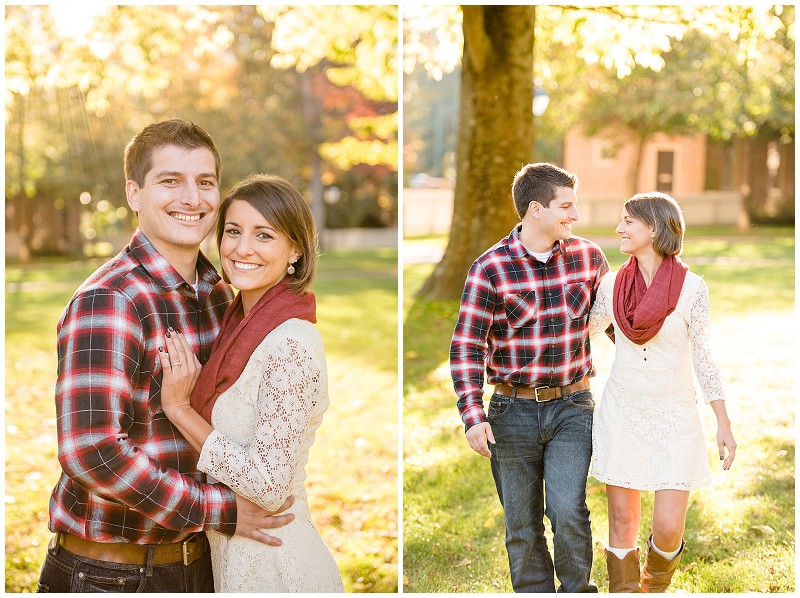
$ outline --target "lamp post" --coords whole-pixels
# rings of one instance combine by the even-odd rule
[[[534,85],[534,92],[532,104],[532,111],[535,117],[541,117],[544,113],[549,105],[550,97],[549,93],[545,90],[537,85]]]

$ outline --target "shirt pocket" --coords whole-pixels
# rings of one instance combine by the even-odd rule
[[[591,300],[591,288],[589,280],[579,282],[565,284],[563,288],[564,295],[568,316],[572,319],[581,319],[587,317],[589,312]]]
[[[507,295],[504,299],[503,303],[509,327],[513,329],[518,329],[526,325],[535,323],[537,319],[537,300],[535,291],[525,291],[527,292]]]

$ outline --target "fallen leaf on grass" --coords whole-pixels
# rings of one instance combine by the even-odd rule
[[[455,565],[455,567],[463,567],[469,565],[473,562],[472,560],[468,558],[464,558]]]
[[[484,522],[483,527],[489,529],[489,528],[493,528],[495,525],[495,519],[494,517],[490,517]]]
[[[777,532],[772,527],[765,525],[754,525],[749,527],[754,530],[768,535],[774,534]]]

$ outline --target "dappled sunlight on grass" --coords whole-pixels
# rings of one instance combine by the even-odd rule
[[[393,565],[396,572],[398,523],[396,509],[386,509],[397,504],[397,484],[396,449],[397,445],[396,374],[365,370],[357,360],[331,357],[329,361],[329,393],[332,401],[311,451],[307,468],[310,503],[318,529],[337,557],[341,569],[350,573],[351,591],[395,591],[394,578],[387,570],[376,576],[385,564]],[[363,384],[354,385],[352,372],[358,369],[363,373],[360,379]]]
[[[796,341],[794,304],[793,231],[766,231],[762,234],[731,235],[734,239],[688,237],[686,262],[699,262],[692,270],[704,276],[711,292],[713,348],[721,373],[734,435],[739,446],[732,470],[722,471],[716,447],[716,418],[700,396],[698,407],[704,428],[713,482],[691,494],[686,531],[687,547],[671,590],[677,592],[792,592],[794,588],[794,458]],[[470,450],[465,439],[448,370],[449,346],[459,302],[427,302],[414,295],[432,269],[431,264],[412,264],[405,268],[404,389],[404,589],[409,592],[510,592],[501,507],[491,477],[489,461]],[[590,478],[586,487],[595,544],[593,578],[602,592],[608,589],[602,548],[609,535],[605,486]],[[591,344],[597,376],[591,381],[595,400],[599,403],[613,358],[613,344],[601,334]],[[654,493],[642,493],[641,547],[650,532]],[[621,264],[625,256],[608,255]],[[723,265],[707,261],[723,257]]]
[[[320,268],[324,273],[314,285],[318,303],[318,327],[324,340],[328,365],[330,403],[309,456],[307,488],[315,524],[336,558],[348,591],[369,592],[396,592],[398,572],[397,453],[398,437],[397,390],[397,301],[396,250],[369,250],[325,255]],[[55,334],[57,321],[69,297],[96,265],[59,263],[9,268],[6,301],[6,592],[32,592],[51,535],[47,528],[48,500],[59,474],[53,393],[56,376]]]

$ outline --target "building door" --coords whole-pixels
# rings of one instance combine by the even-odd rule
[[[659,151],[657,155],[657,172],[656,191],[667,193],[672,193],[673,185],[674,151]]]

